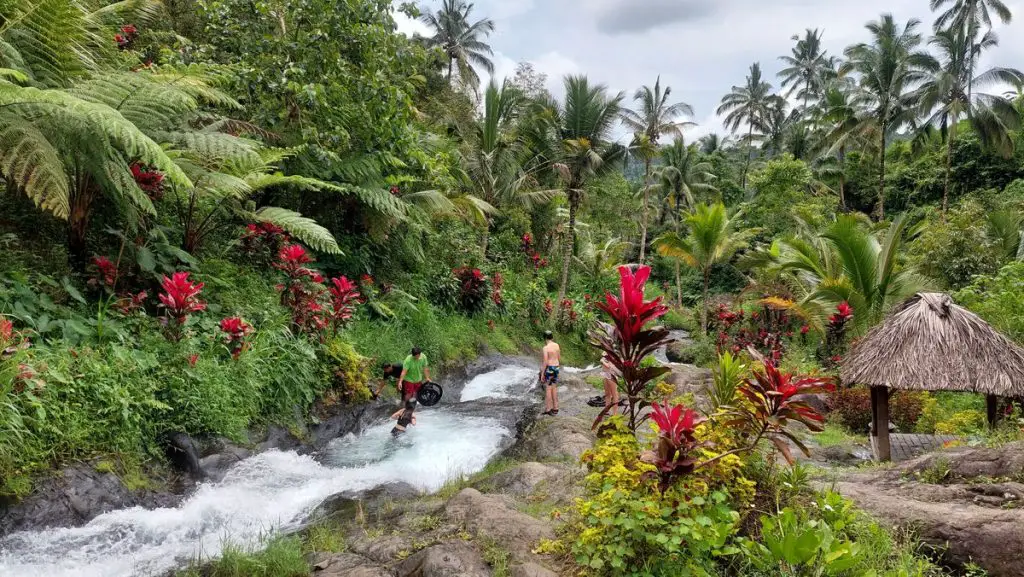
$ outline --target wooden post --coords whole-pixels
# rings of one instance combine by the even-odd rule
[[[872,433],[876,459],[880,461],[891,461],[891,454],[889,434],[889,391],[887,387],[872,387],[872,412],[873,418]]]
[[[987,416],[988,423],[990,428],[995,428],[998,418],[998,397],[990,394],[986,396]]]

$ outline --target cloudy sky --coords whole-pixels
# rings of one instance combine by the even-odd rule
[[[699,127],[688,130],[688,139],[724,130],[714,110],[722,96],[734,85],[742,83],[751,63],[760,62],[767,77],[777,89],[779,82],[774,75],[781,68],[778,56],[789,53],[795,42],[790,38],[808,28],[822,28],[824,45],[830,54],[840,54],[845,46],[867,40],[864,24],[888,11],[901,23],[910,18],[921,19],[920,31],[929,33],[935,16],[928,11],[929,0],[475,0],[474,16],[494,19],[496,30],[491,37],[497,78],[513,75],[517,61],[528,61],[548,76],[548,88],[557,96],[562,95],[561,77],[570,73],[584,73],[615,91],[625,91],[628,100],[639,85],[653,84],[658,74],[673,90],[673,97],[692,104]],[[1024,0],[1006,0],[1015,15],[1014,24],[996,27],[1001,46],[986,54],[981,64],[1011,66],[1024,70]],[[407,33],[427,33],[423,25],[398,14],[399,29]],[[423,0],[422,6],[436,10],[441,0]]]

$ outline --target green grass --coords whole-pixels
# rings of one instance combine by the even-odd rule
[[[823,448],[846,445],[857,443],[862,443],[867,441],[867,437],[855,435],[842,425],[834,423],[827,423],[823,432],[811,434],[811,436],[816,443]]]
[[[491,461],[480,471],[468,476],[455,473],[449,475],[449,479],[441,489],[434,496],[444,499],[451,498],[464,489],[472,486],[494,475],[508,470],[521,463],[520,461],[508,458],[498,458]]]
[[[309,553],[338,553],[343,552],[346,548],[346,544],[340,528],[333,523],[328,522],[314,525],[307,530],[304,536],[303,543],[303,551]]]
[[[493,577],[509,577],[510,573],[511,557],[510,552],[495,541],[490,539],[482,539],[479,541],[483,550],[482,555],[483,559],[491,568]]]
[[[245,549],[233,546],[226,546],[220,558],[208,563],[197,561],[189,568],[176,574],[177,577],[308,577],[309,567],[305,559],[302,541],[296,537],[271,538],[261,551],[255,548]]]

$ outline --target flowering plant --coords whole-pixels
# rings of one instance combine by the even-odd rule
[[[114,35],[114,40],[120,50],[127,50],[131,48],[135,40],[138,36],[138,28],[132,24],[128,24],[121,27],[119,33]]]
[[[161,283],[164,292],[159,295],[160,306],[166,309],[167,313],[165,320],[169,328],[169,336],[174,340],[179,340],[181,336],[181,331],[189,315],[206,309],[206,303],[197,298],[205,284],[190,281],[188,272],[174,272],[171,277],[164,276]]]
[[[252,331],[252,327],[239,317],[229,317],[221,320],[219,324],[220,330],[224,333],[227,346],[233,358],[237,359],[243,351],[248,348],[248,344],[244,338]]]
[[[458,298],[460,306],[464,311],[472,314],[484,309],[489,295],[488,286],[489,279],[478,268],[460,267],[452,271],[459,285],[459,293]]]
[[[281,293],[281,304],[292,312],[292,325],[298,331],[308,333],[322,332],[330,323],[329,315],[320,301],[326,291],[321,274],[305,265],[314,262],[302,246],[297,244],[289,244],[282,247],[278,254],[278,259],[273,266],[287,274],[287,282],[277,286]]]
[[[142,165],[138,163],[134,163],[130,166],[130,170],[137,185],[153,199],[158,200],[163,197],[163,186],[164,174],[157,170]]]
[[[826,329],[825,340],[823,344],[824,348],[819,355],[826,360],[825,364],[830,367],[835,367],[840,363],[846,347],[846,337],[848,325],[853,318],[853,308],[844,300],[836,306],[836,310],[829,318],[829,322]]]
[[[670,370],[665,366],[642,367],[642,360],[660,347],[668,343],[668,330],[663,327],[645,328],[647,324],[664,315],[668,310],[660,297],[648,302],[644,297],[644,286],[650,274],[650,267],[640,266],[635,273],[628,267],[622,265],[619,269],[620,277],[620,293],[618,297],[606,292],[605,301],[595,305],[610,316],[614,324],[612,330],[593,330],[590,335],[592,344],[606,354],[610,362],[622,376],[622,382],[628,403],[629,427],[634,432],[647,416],[640,417],[641,410],[649,404],[647,397],[648,384]],[[600,423],[611,407],[607,407],[594,422],[595,428]]]
[[[102,287],[107,290],[112,291],[117,281],[119,274],[118,267],[105,256],[94,256],[92,264],[92,274],[87,283],[90,287]]]
[[[248,255],[256,258],[264,264],[268,263],[275,257],[280,254],[281,249],[289,242],[290,236],[280,227],[270,222],[248,223],[241,239],[242,251]]]

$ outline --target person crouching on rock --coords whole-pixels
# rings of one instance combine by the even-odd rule
[[[416,425],[416,418],[414,412],[416,405],[415,399],[410,399],[405,402],[404,408],[392,414],[391,419],[397,420],[397,423],[391,431],[392,436],[398,436],[405,432],[407,427]]]
[[[379,398],[380,394],[387,385],[389,380],[394,380],[398,388],[399,396],[402,397],[401,387],[397,385],[398,380],[403,370],[403,364],[399,363],[387,363],[382,368],[382,377],[380,386],[373,392],[372,397],[375,399]]]
[[[402,400],[407,401],[410,399],[415,399],[416,395],[423,383],[430,380],[429,362],[426,355],[424,355],[419,347],[413,347],[409,356],[404,360],[402,370],[398,380],[398,387],[402,394]]]

